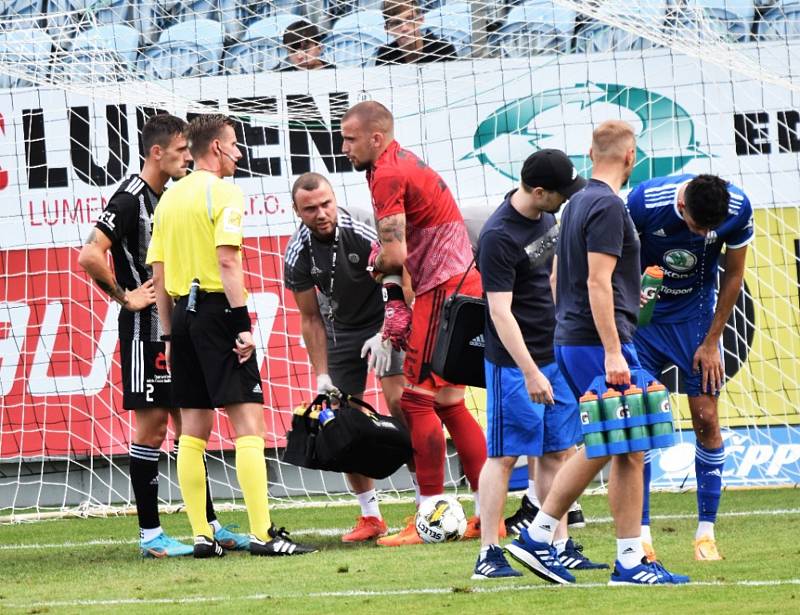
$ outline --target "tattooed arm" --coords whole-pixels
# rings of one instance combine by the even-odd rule
[[[403,268],[407,254],[405,233],[406,225],[405,214],[393,214],[380,219],[377,225],[381,251],[375,262],[376,269],[385,274],[402,274]]]

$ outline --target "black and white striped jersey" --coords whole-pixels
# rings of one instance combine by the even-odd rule
[[[373,325],[383,320],[384,304],[380,287],[366,270],[372,242],[377,240],[376,230],[368,224],[355,219],[345,209],[339,208],[337,220],[339,235],[332,298],[330,292],[334,241],[324,242],[314,237],[306,225],[301,225],[288,242],[284,258],[284,283],[287,289],[297,293],[317,287],[323,314],[330,316],[330,306],[333,306],[333,320],[338,328],[357,329]]]
[[[146,264],[146,256],[152,233],[153,213],[159,197],[140,176],[136,175],[125,180],[111,198],[96,224],[96,228],[102,231],[112,242],[111,252],[114,264],[115,277],[119,285],[126,290],[134,290],[152,277],[152,268]],[[131,312],[122,308],[119,317],[119,337],[126,340],[159,341],[161,332],[156,307],[154,305],[138,312]]]

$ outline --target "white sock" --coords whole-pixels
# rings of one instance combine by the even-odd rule
[[[419,486],[417,481],[417,477],[416,472],[410,472],[410,475],[414,489],[415,493],[415,503],[418,507],[421,502],[421,496]]]
[[[651,530],[649,525],[641,525],[641,540],[651,545],[653,543],[652,539]]]
[[[474,498],[474,516],[480,517],[480,508],[479,493],[477,489],[473,494]]]
[[[486,557],[490,548],[496,545],[487,545],[481,547],[479,557],[479,558],[482,562]]]
[[[532,522],[526,530],[533,541],[552,544],[553,537],[559,522],[559,520],[545,513],[540,509]]]
[[[576,511],[578,510],[582,510],[580,503],[576,500],[570,507],[568,512]]]
[[[714,523],[705,521],[699,521],[697,530],[695,538],[696,540],[704,536],[708,535],[712,540],[715,539],[714,528]]]
[[[420,499],[419,504],[420,506],[425,503],[429,499],[442,497],[443,494],[439,494],[428,496],[427,496],[420,494]]]
[[[377,517],[378,519],[382,519],[381,513],[380,513],[378,500],[376,490],[374,489],[362,493],[356,494],[361,510],[362,516],[367,517]]]
[[[157,527],[148,529],[140,528],[140,537],[143,542],[147,542],[157,537],[163,533],[163,529],[159,526]]]
[[[640,564],[644,555],[643,548],[641,542],[641,537],[617,539],[617,559],[622,567],[628,569],[634,568]]]
[[[217,520],[216,519],[213,521],[209,522],[210,527],[211,526],[215,533],[220,530],[222,529],[221,523]]]
[[[541,506],[535,491],[534,480],[528,480],[528,487],[526,493],[529,500],[532,504],[538,508],[542,507]]]
[[[554,540],[553,545],[556,549],[558,555],[560,555],[565,551],[565,547],[568,540],[567,538],[563,538],[565,539]]]

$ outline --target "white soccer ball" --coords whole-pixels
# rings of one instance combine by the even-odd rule
[[[419,536],[425,543],[438,543],[458,540],[462,538],[466,530],[467,522],[465,514],[461,505],[455,498],[448,496],[439,496],[441,497],[430,498],[421,504],[416,514],[415,525]]]

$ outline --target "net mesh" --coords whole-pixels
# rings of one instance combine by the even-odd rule
[[[537,147],[558,147],[568,152],[582,174],[591,170],[586,152],[592,126],[613,116],[636,126],[641,153],[633,181],[679,172],[715,172],[743,188],[755,206],[756,237],[748,256],[747,286],[724,334],[726,370],[733,376],[721,398],[720,411],[731,462],[725,471],[727,484],[798,483],[800,381],[798,318],[798,255],[800,251],[798,97],[800,4],[789,0],[766,4],[749,0],[635,1],[428,2],[184,0],[9,0],[0,7],[0,217],[0,487],[0,514],[13,515],[128,507],[133,499],[125,476],[132,417],[120,411],[121,388],[116,339],[116,311],[77,266],[77,252],[118,182],[138,170],[142,154],[137,133],[148,116],[160,109],[181,116],[220,110],[237,118],[237,133],[244,155],[235,178],[247,196],[245,260],[265,388],[271,490],[277,501],[348,500],[342,478],[322,473],[299,473],[278,460],[293,409],[309,399],[313,384],[294,303],[282,285],[281,254],[296,225],[288,195],[292,180],[311,169],[329,175],[341,205],[365,220],[372,214],[365,180],[340,153],[339,119],[349,106],[365,98],[381,101],[395,113],[399,141],[429,161],[453,190],[473,234],[517,179],[522,160]],[[240,502],[235,473],[225,452],[233,448],[231,428],[220,415],[209,447],[214,497]],[[659,485],[678,487],[691,482],[691,436],[660,458]],[[168,506],[181,501],[173,464],[165,464],[160,495]],[[470,389],[467,403],[482,420],[486,394]],[[385,494],[404,495],[410,484],[397,478],[381,485]],[[466,490],[455,462],[447,484]],[[686,403],[674,397],[685,428],[690,427]],[[384,405],[372,378],[367,401]]]

